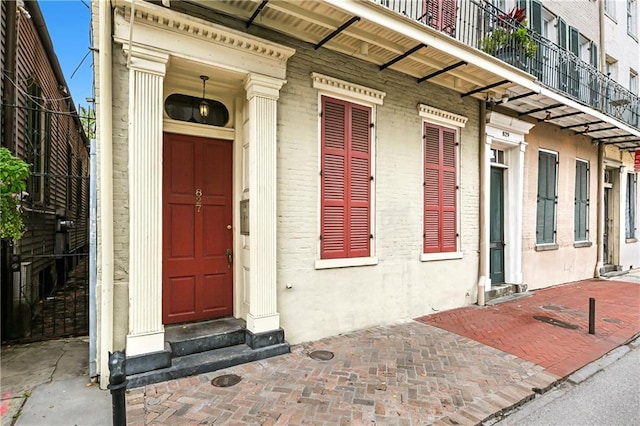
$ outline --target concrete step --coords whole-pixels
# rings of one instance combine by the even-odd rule
[[[165,340],[169,345],[173,357],[179,357],[201,352],[205,352],[221,348],[238,345],[245,343],[245,323],[243,320],[234,318],[224,318],[220,319],[189,324],[167,326],[165,329]]]
[[[281,329],[255,334],[246,329],[244,319],[223,318],[214,320],[188,324],[170,325],[165,328],[165,348],[161,351],[134,356],[126,357],[126,370],[129,383],[126,387],[130,388],[217,370],[290,352],[290,346],[284,339],[284,331]]]
[[[518,285],[508,284],[497,284],[491,286],[491,290],[485,292],[485,302],[504,297],[509,296],[518,292]]]
[[[287,342],[254,349],[245,344],[241,344],[178,357],[171,360],[171,366],[128,376],[127,388],[134,388],[174,379],[206,373],[238,365],[288,353],[290,352],[290,346]]]

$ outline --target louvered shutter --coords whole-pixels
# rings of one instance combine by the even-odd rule
[[[424,245],[423,249],[425,253],[446,252],[456,251],[457,245],[457,229],[456,210],[457,206],[456,163],[456,131],[425,123],[424,128],[424,163],[425,167],[424,174]]]
[[[321,230],[321,258],[335,258],[366,257],[370,255],[370,199],[371,177],[371,112],[370,108],[334,99],[322,97],[322,182],[321,195],[322,199]]]
[[[423,0],[423,10],[424,22],[427,25],[440,30],[440,11],[441,7],[440,4],[441,0]]]
[[[371,125],[370,109],[362,106],[352,104],[350,109],[351,115],[350,128],[349,165],[347,177],[349,195],[348,252],[348,257],[364,257],[370,255],[370,189],[371,185],[370,156],[370,137]]]
[[[588,199],[588,166],[586,162],[582,161],[576,161],[575,197],[574,226],[574,241],[583,241],[587,239],[587,221]]]
[[[346,189],[345,185],[347,176],[346,171],[347,154],[346,149],[346,104],[323,96],[322,101],[321,134],[322,145],[321,150],[322,159],[321,164],[321,258],[343,258],[347,256],[346,243]]]
[[[556,173],[556,157],[552,154],[544,152],[539,152],[538,189],[537,222],[536,228],[537,243],[554,243],[555,219]]]
[[[598,105],[600,92],[599,87],[599,76],[595,73],[590,73],[591,82],[590,85],[590,89],[591,103],[594,105]],[[589,50],[590,48],[590,62],[593,67],[597,70],[599,69],[599,60],[598,49],[597,44],[591,40]]]
[[[457,192],[456,177],[456,132],[450,129],[442,128],[442,204],[442,232],[441,251],[446,252],[456,251],[457,230],[456,223],[456,196]]]
[[[425,123],[424,130],[424,162],[425,166],[424,183],[424,253],[440,252],[440,226],[441,218],[440,199],[439,195],[441,191],[440,168],[441,159],[440,150],[440,131],[438,127]]]
[[[457,4],[456,0],[441,0],[441,20],[440,29],[448,35],[455,36],[456,32],[457,16]]]

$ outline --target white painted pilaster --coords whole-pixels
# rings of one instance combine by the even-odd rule
[[[130,249],[129,272],[129,331],[127,337],[126,351],[128,356],[164,350],[164,328],[162,322],[162,163],[163,83],[168,55],[150,50],[125,46],[124,50],[129,56],[129,210],[130,230],[129,239]]]
[[[250,233],[249,237],[250,255],[249,294],[250,305],[247,317],[247,329],[254,333],[259,333],[274,330],[280,327],[277,305],[276,272],[276,181],[277,159],[276,142],[277,114],[277,101],[280,89],[286,81],[256,74],[249,74],[245,83],[248,102],[248,130],[249,152]]]

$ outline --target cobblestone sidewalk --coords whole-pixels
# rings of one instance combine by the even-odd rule
[[[132,390],[127,395],[127,423],[136,425],[151,424],[307,425],[378,425],[476,424],[535,395],[533,389],[546,389],[557,381],[558,377],[529,362],[461,336],[429,325],[413,322],[373,328],[293,347],[290,354],[198,376],[170,381]],[[229,373],[241,376],[241,381],[236,386],[221,388],[212,386],[211,379]],[[307,355],[314,350],[326,350],[335,353],[333,360],[316,361]]]

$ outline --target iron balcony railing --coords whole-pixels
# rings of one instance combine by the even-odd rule
[[[637,129],[640,129],[640,98],[590,64],[583,61],[572,52],[522,26],[525,17],[523,12],[515,9],[507,13],[482,0],[467,0],[455,2],[454,0],[372,0],[394,11],[444,33],[535,76],[540,84],[561,94],[604,113]]]

